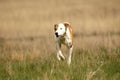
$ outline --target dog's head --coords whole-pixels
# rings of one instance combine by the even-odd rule
[[[64,36],[65,32],[66,34],[67,26],[70,24],[66,22],[64,23],[55,24],[54,27],[56,37],[63,36]]]

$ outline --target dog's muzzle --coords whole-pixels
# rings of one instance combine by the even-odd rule
[[[59,37],[58,32],[55,32],[56,37]]]

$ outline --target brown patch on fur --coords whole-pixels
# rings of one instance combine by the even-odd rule
[[[72,44],[73,42],[73,30],[71,25],[69,24],[71,23],[65,22],[64,23],[65,27],[69,29],[70,31],[71,36],[72,40]]]
[[[62,23],[66,26],[64,27],[67,27],[71,25],[67,22]]]
[[[58,27],[58,24],[54,24],[54,30],[56,31]]]

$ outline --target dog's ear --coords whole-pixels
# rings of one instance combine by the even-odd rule
[[[67,27],[71,25],[67,22],[64,22],[65,27]]]
[[[54,24],[54,30],[56,31],[58,27],[58,24]]]

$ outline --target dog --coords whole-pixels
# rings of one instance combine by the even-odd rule
[[[69,66],[71,62],[71,58],[73,50],[73,30],[71,25],[69,24],[71,23],[66,22],[62,22],[64,23],[54,24],[54,28],[55,34],[54,32],[55,37],[55,41],[57,53],[57,58],[60,62],[60,60],[65,60],[65,58],[63,54],[62,55],[61,46],[63,44],[67,46],[65,47],[67,47],[69,51],[68,50],[67,62]]]

